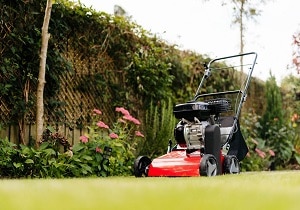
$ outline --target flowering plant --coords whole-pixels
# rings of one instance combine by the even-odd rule
[[[92,125],[88,127],[88,132],[80,137],[80,143],[74,146],[73,151],[84,151],[86,151],[85,158],[80,157],[82,159],[93,162],[86,168],[103,177],[108,174],[113,175],[132,175],[132,167],[134,159],[134,155],[135,147],[139,138],[144,137],[144,136],[138,129],[140,121],[132,116],[129,111],[122,107],[118,107],[114,110],[119,113],[118,119],[111,127],[104,122],[102,118],[102,112],[98,109],[93,109],[93,120]],[[107,160],[103,157],[105,147],[113,149],[111,155]],[[101,162],[109,160],[109,164],[100,164]]]
[[[249,137],[247,140],[247,144],[249,148],[249,151],[246,157],[242,162],[242,166],[243,170],[252,171],[270,170],[274,170],[272,164],[276,154],[275,153],[274,151],[265,145],[265,141],[262,139],[257,137],[256,139]]]
[[[268,146],[266,140],[261,138],[258,131],[261,127],[260,121],[260,117],[249,109],[249,112],[244,113],[242,120],[242,126],[241,128],[249,149],[249,151],[245,159],[241,162],[242,170],[245,171],[255,171],[268,170],[272,169],[273,165],[274,159],[276,159],[278,155],[274,149],[274,147]]]

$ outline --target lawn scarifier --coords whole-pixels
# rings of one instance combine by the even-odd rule
[[[173,109],[173,113],[179,121],[174,130],[174,136],[177,144],[172,148],[172,141],[169,142],[167,153],[152,160],[146,156],[139,156],[134,163],[134,175],[137,177],[158,177],[162,176],[171,177],[200,176],[214,176],[222,174],[236,174],[240,173],[240,163],[244,158],[248,151],[246,143],[240,130],[239,117],[243,104],[246,100],[247,96],[247,91],[249,87],[253,70],[256,63],[257,55],[255,52],[254,52],[218,58],[212,60],[206,65],[204,74],[193,99],[186,103],[176,105]],[[227,91],[222,87],[217,90],[213,87],[215,81],[210,79],[212,75],[220,77],[233,75],[240,72],[241,84],[235,84],[236,88],[240,85],[240,89],[234,89],[232,84]],[[236,65],[241,59],[244,61],[242,65]],[[248,73],[244,75],[245,67]],[[233,69],[241,71],[233,71]]]

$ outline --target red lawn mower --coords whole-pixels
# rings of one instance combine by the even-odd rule
[[[243,104],[246,100],[248,88],[251,80],[251,76],[255,66],[257,57],[255,52],[248,53],[213,59],[205,67],[205,71],[197,90],[193,100],[186,103],[176,105],[173,109],[174,117],[179,120],[178,124],[174,127],[174,135],[176,142],[175,146],[172,146],[172,140],[169,141],[167,153],[152,160],[146,156],[139,156],[134,163],[134,175],[138,177],[180,177],[203,176],[214,176],[222,174],[235,174],[240,173],[240,161],[242,161],[248,152],[248,148],[240,130],[239,117]],[[241,88],[236,90],[232,85],[229,90],[215,90],[213,86],[209,84],[210,77],[218,74],[220,78],[223,75],[232,76],[237,73],[241,73]],[[246,69],[248,69],[248,74],[244,74]],[[234,65],[238,63],[243,63],[243,65]],[[226,75],[224,71],[228,71]]]

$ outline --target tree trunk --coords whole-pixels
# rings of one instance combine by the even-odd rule
[[[42,28],[42,42],[40,56],[39,75],[38,79],[37,96],[37,102],[36,107],[37,105],[36,118],[36,147],[39,147],[39,143],[42,139],[43,130],[44,118],[44,101],[43,96],[45,83],[46,83],[45,79],[46,65],[47,52],[49,37],[50,39],[50,34],[48,33],[48,29],[50,20],[52,5],[52,0],[47,0],[47,4],[46,6],[44,20]]]

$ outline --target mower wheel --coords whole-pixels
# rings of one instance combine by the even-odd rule
[[[208,177],[212,176],[216,176],[217,174],[217,162],[215,157],[211,154],[204,154],[201,159],[200,162],[200,169],[199,167],[200,176],[208,176]]]
[[[240,165],[239,161],[235,155],[227,155],[226,157],[225,155],[224,164],[224,173],[227,174],[239,174],[240,172]]]
[[[148,167],[151,163],[152,162],[151,159],[146,156],[139,156],[134,162],[134,173],[135,177],[147,177],[148,175]]]

